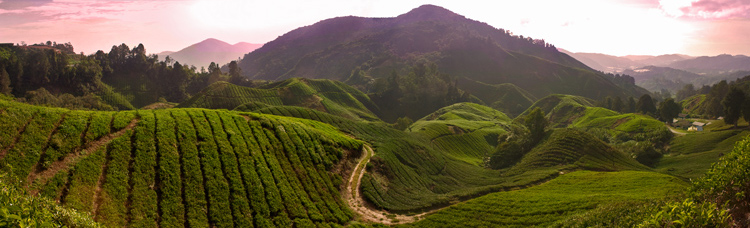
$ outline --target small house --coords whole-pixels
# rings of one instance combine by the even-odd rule
[[[688,131],[703,131],[703,127],[707,124],[700,122],[693,122],[691,127],[688,128]]]

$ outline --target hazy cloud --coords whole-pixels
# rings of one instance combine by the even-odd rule
[[[694,2],[688,7],[680,8],[684,14],[684,16],[692,18],[714,19],[737,18],[750,18],[750,1],[746,0],[699,0]]]
[[[26,8],[28,7],[39,6],[52,2],[52,0],[2,0],[4,1],[0,1],[0,9],[7,10],[14,10]]]

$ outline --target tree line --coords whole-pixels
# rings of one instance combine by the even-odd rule
[[[673,98],[667,98],[660,102],[653,98],[648,94],[644,94],[636,101],[634,97],[629,97],[624,100],[619,97],[614,97],[608,96],[598,102],[598,106],[622,113],[639,113],[651,116],[670,124],[674,118],[678,117],[682,110],[682,105],[674,100]],[[657,109],[656,103],[659,104]]]
[[[229,74],[222,72],[220,64],[213,63],[206,69],[202,67],[199,71],[195,66],[184,65],[169,58],[160,62],[156,54],[147,54],[144,46],[140,44],[132,48],[125,44],[113,46],[108,53],[100,50],[91,55],[75,54],[70,43],[60,44],[49,42],[30,46],[0,47],[0,93],[18,98],[24,101],[35,101],[39,104],[88,109],[108,109],[101,103],[108,103],[97,98],[110,87],[116,92],[121,94],[137,107],[143,106],[157,101],[182,102],[208,85],[217,81],[231,81],[236,84],[250,84],[240,76],[240,70],[236,62],[228,64]],[[63,99],[78,99],[77,104],[63,104],[53,101]],[[42,45],[46,48],[33,48]]]

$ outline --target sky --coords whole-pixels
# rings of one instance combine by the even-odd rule
[[[543,39],[559,48],[575,52],[601,53],[620,56],[634,55],[686,54],[695,56],[726,54],[750,54],[750,0],[497,0],[493,1],[457,0],[430,1],[414,0],[284,0],[263,1],[253,0],[164,0],[156,1],[134,0],[0,0],[0,43],[38,43],[50,40],[60,43],[71,42],[77,52],[92,53],[98,50],[109,51],[113,45],[124,43],[132,47],[142,42],[149,53],[178,50],[208,38],[215,38],[233,44],[239,42],[266,43],[296,28],[313,24],[321,20],[340,16],[395,17],[423,4],[437,5],[469,18],[528,37]]]

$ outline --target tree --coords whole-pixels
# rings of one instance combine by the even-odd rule
[[[601,106],[608,109],[612,109],[613,101],[612,97],[608,96],[607,97],[606,96],[602,102],[602,104]]]
[[[676,96],[678,101],[680,101],[688,98],[696,94],[697,92],[694,87],[693,84],[686,84],[682,89],[678,91]]]
[[[640,113],[651,115],[656,114],[656,108],[654,104],[653,99],[647,94],[643,94],[639,99],[636,105],[636,111]]]
[[[734,127],[737,127],[737,123],[742,114],[742,107],[745,100],[745,95],[743,91],[736,87],[732,87],[721,102],[725,114],[724,119],[725,123],[734,125]]]
[[[625,104],[625,108],[624,112],[627,113],[634,113],[636,109],[636,102],[634,98],[633,97],[629,97],[627,103]]]
[[[749,98],[750,94],[746,94],[745,101],[747,102],[743,102],[742,109],[742,115],[745,120],[745,121],[750,123],[750,96]]]
[[[723,80],[718,83],[712,86],[709,92],[706,97],[706,102],[708,102],[706,106],[705,113],[715,118],[716,117],[723,116],[725,115],[722,103],[722,100],[726,97],[729,92],[730,88],[726,81],[727,80]]]
[[[618,112],[623,112],[624,107],[623,100],[619,97],[615,97],[613,103],[612,102],[612,107],[611,109]]]
[[[11,84],[10,76],[4,68],[0,68],[0,94],[10,95],[12,91]]]
[[[544,137],[545,133],[545,129],[547,125],[547,121],[544,113],[541,109],[537,107],[528,114],[525,118],[525,126],[529,129],[532,142],[532,144],[536,144],[538,142]]]
[[[667,99],[660,103],[659,110],[659,115],[662,120],[666,122],[670,125],[672,124],[672,119],[676,118],[679,114],[680,113],[682,108],[680,104],[676,103],[672,98],[667,98]]]
[[[399,130],[404,130],[408,127],[413,123],[413,120],[411,118],[407,117],[401,117],[397,119],[398,120],[394,123],[393,127]]]
[[[229,77],[229,82],[236,85],[242,85],[243,81],[243,79],[241,75],[241,70],[237,63],[237,61],[231,61],[228,65],[230,79]]]

